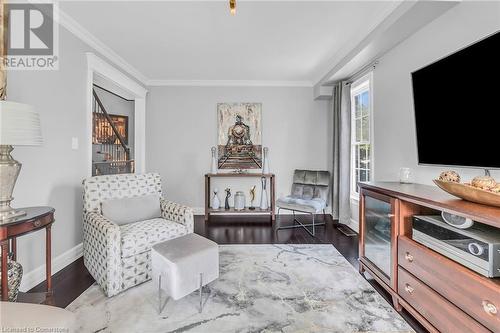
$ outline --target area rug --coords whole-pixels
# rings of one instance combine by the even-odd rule
[[[220,245],[220,278],[209,285],[210,293],[205,303],[203,313],[198,312],[198,294],[194,293],[178,301],[169,300],[161,314],[157,314],[157,290],[151,281],[128,290],[111,298],[106,298],[97,285],[93,285],[67,307],[76,314],[80,332],[195,332],[212,333],[237,332],[241,333],[254,332],[281,332],[285,333],[298,332],[414,332],[400,316],[359,274],[332,245]]]

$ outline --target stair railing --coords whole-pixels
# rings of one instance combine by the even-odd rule
[[[94,110],[93,114],[96,124],[93,128],[93,144],[100,144],[101,149],[95,153],[103,155],[103,161],[93,161],[93,167],[92,174],[95,175],[124,173],[134,173],[134,162],[131,158],[130,149],[127,145],[124,138],[118,129],[99,98],[95,90],[93,88],[94,106]],[[106,142],[109,138],[113,138],[113,142]],[[111,137],[110,128],[112,133]]]
[[[93,88],[93,95],[98,107],[95,112],[104,116],[111,128],[114,134],[117,138],[120,145],[121,145],[125,152],[125,160],[130,160],[130,148],[125,144],[125,140],[116,127],[114,123],[110,117],[101,101],[98,96],[95,90]],[[97,112],[97,111],[101,111],[102,112]]]

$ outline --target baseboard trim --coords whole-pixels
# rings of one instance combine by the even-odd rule
[[[204,215],[205,210],[204,209],[203,207],[192,207],[194,215]]]
[[[350,221],[350,223],[346,224],[348,227],[354,231],[359,234],[359,226],[358,221],[355,221],[355,220],[351,218]]]
[[[70,249],[56,257],[52,259],[52,275],[53,275],[73,262],[79,258],[83,255],[83,243],[81,243]],[[29,272],[23,274],[20,290],[24,292],[29,290],[45,280],[46,279],[45,270],[45,263]]]

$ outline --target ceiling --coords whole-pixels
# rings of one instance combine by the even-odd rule
[[[61,9],[86,30],[144,76],[150,84],[157,83],[203,81],[269,81],[309,85],[316,83],[323,75],[391,13],[401,1],[238,1],[236,16],[229,15],[228,1],[71,1],[60,3]]]

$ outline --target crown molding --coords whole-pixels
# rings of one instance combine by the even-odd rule
[[[129,63],[109,47],[106,45],[61,9],[56,7],[58,11],[58,18],[59,24],[65,28],[75,36],[94,49],[128,74],[144,85],[147,85],[148,78],[141,72]],[[31,0],[31,1],[36,3],[36,0]]]
[[[111,65],[101,58],[97,56],[91,52],[87,52],[86,54],[88,69],[96,73],[100,74],[122,89],[125,89],[128,93],[133,95],[133,98],[145,98],[148,91],[141,85]]]
[[[147,86],[183,86],[214,87],[311,87],[313,86],[312,82],[308,81],[279,81],[257,80],[171,80],[154,79],[147,81]]]
[[[389,16],[394,14],[398,8],[405,6],[411,6],[411,3],[407,2],[404,5],[403,2],[393,1],[386,9],[375,16],[373,21],[366,31],[358,31],[345,46],[338,51],[332,58],[314,73],[314,81],[316,84],[325,82],[332,69],[337,65],[345,58],[349,56],[365,39],[376,31]]]
[[[369,33],[350,50],[342,53],[337,59],[330,61],[331,67],[324,75],[316,77],[315,86],[328,85],[339,80],[350,79],[363,73],[367,69],[371,67],[389,51],[408,38],[414,33],[425,26],[451,8],[459,3],[462,0],[438,0],[434,1],[409,1],[395,2],[391,7],[392,11],[388,10],[383,15],[379,17],[379,24],[373,26]]]

